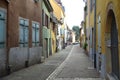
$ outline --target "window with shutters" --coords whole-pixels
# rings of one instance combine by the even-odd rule
[[[19,30],[19,43],[20,47],[27,47],[28,46],[28,42],[29,32],[28,28],[29,24],[29,21],[27,19],[21,18],[19,20],[20,29]]]
[[[39,46],[40,38],[40,27],[38,22],[34,22],[33,20],[32,25],[32,46]]]
[[[5,11],[0,9],[0,48],[5,48],[6,35],[6,12]]]

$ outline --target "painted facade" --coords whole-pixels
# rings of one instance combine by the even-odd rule
[[[120,30],[120,9],[119,11],[120,5],[119,6],[120,1],[118,0],[105,0],[104,2],[100,0],[96,0],[96,66],[97,70],[101,73],[101,77],[103,78],[107,78],[111,80],[112,78],[116,80],[119,80],[120,78],[120,46],[119,42]],[[87,30],[88,38],[90,37],[89,42],[88,40],[89,48],[88,46],[91,57],[93,61],[94,55],[93,57],[93,52],[94,32],[94,6],[95,4],[93,0],[88,0],[87,3],[88,14],[86,18],[87,21],[86,24],[89,28],[90,27],[88,31]],[[93,1],[93,5],[92,6],[91,1]],[[93,28],[91,28],[92,26]]]
[[[52,16],[50,21],[50,25],[51,35],[51,41],[52,53],[53,55],[56,51],[57,53],[57,44],[56,39],[57,35],[56,37],[57,33],[57,22],[58,24],[57,19],[54,15],[54,13],[52,13],[51,16]]]
[[[101,47],[102,57],[103,55],[102,59],[103,61],[101,65],[101,71],[104,66],[105,68],[105,70],[107,74],[104,75],[109,78],[111,78],[112,77],[116,79],[117,80],[119,80],[120,78],[120,53],[119,49],[120,51],[119,43],[120,39],[119,41],[120,32],[119,34],[120,30],[120,11],[118,9],[120,8],[120,4],[119,6],[120,1],[118,0],[106,0],[102,7],[97,7],[97,11],[96,15],[97,13],[96,19],[98,22],[98,24],[96,24],[99,31],[99,26],[101,26],[101,33],[103,33],[105,34],[101,34],[101,36],[100,37],[104,39],[101,39]],[[103,3],[99,0],[97,2],[97,4],[101,3]],[[99,47],[98,46],[97,51],[99,51]],[[98,36],[98,40],[99,38],[99,34],[97,34]],[[106,73],[104,72],[104,70],[102,74]],[[97,42],[98,44],[99,46],[99,42]],[[97,31],[98,33],[100,32],[98,31]],[[104,11],[103,9],[104,7]]]
[[[51,15],[50,14],[53,10],[53,9],[49,1],[45,0],[43,0],[42,5],[42,20],[43,34],[43,54],[44,58],[48,58],[51,54],[52,55],[51,41],[51,34],[50,25],[50,21]]]
[[[60,5],[54,0],[50,0],[50,2],[53,8],[53,12],[55,17],[56,17],[58,22],[57,27],[58,32],[56,33],[58,33],[57,36],[57,42],[56,40],[57,44],[56,42],[57,46],[57,49],[61,50],[63,48],[64,44],[64,25],[65,27],[64,20],[65,16],[64,11],[61,5]]]
[[[7,56],[6,49],[7,47],[6,46],[7,42],[6,44],[6,36],[4,35],[6,35],[7,21],[8,5],[8,2],[5,0],[1,0],[0,3],[0,33],[1,31],[0,36],[1,36],[0,41],[0,65],[1,63],[0,68],[0,76],[2,76],[6,74],[6,60],[7,62],[6,54]]]
[[[60,13],[57,13],[58,7],[58,5],[55,0],[50,0],[50,3],[53,9],[53,14],[51,15],[53,15],[52,19],[53,17],[51,25],[51,30],[52,44],[52,53],[55,54],[53,53],[57,52],[57,46],[58,48],[57,39],[57,32],[58,34],[57,30],[58,26],[57,27],[58,22],[58,18],[59,20],[58,15]]]
[[[41,23],[41,1],[37,2],[36,2],[33,0],[9,0],[11,1],[5,0],[0,0],[0,30],[2,30],[4,31],[0,31],[1,32],[0,35],[1,36],[0,41],[0,57],[2,57],[0,61],[0,76],[2,76],[6,74],[20,69],[40,62],[41,60],[42,48],[41,43],[42,45],[41,39],[42,41],[41,32],[42,34]]]
[[[89,53],[90,58],[93,62],[94,61],[94,57],[92,56],[94,56],[93,51],[94,43],[93,45],[94,40],[93,42],[94,38],[93,40],[94,36],[93,34],[94,22],[94,4],[90,1],[92,0],[87,0],[87,2],[85,3],[87,7],[86,9],[86,13],[84,13],[85,17],[85,25],[84,25],[86,28],[85,33],[86,37],[85,41],[88,45],[87,49]]]
[[[57,47],[63,43],[64,39],[64,28],[65,24],[64,23],[64,19],[65,15],[63,9],[56,1],[52,0],[50,0],[54,3],[50,3],[49,0],[38,0],[40,1],[34,0],[0,0],[0,77],[15,71],[29,66],[34,64],[39,63],[46,58],[53,54],[57,51]],[[61,40],[61,44],[59,40],[56,39],[60,39]],[[62,29],[62,33],[61,31]],[[59,36],[58,34],[59,32]]]

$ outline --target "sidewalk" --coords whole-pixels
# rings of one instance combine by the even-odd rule
[[[49,76],[47,80],[102,80],[99,76],[99,75],[95,69],[93,67],[93,63],[89,60],[88,56],[85,55],[83,49],[80,48],[79,45],[75,45],[75,47],[74,45],[69,55],[65,61]]]
[[[72,46],[67,46],[69,47],[65,47],[67,48],[59,52],[54,55],[49,57],[49,58],[45,60],[45,63],[35,65],[28,68],[26,68],[22,70],[15,72],[1,79],[0,80],[46,80],[47,77],[61,64],[66,58],[70,52],[72,48]]]

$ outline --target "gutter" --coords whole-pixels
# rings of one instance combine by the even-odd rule
[[[96,68],[96,61],[97,63],[96,58],[96,0],[95,0],[95,4],[94,11],[94,68]]]

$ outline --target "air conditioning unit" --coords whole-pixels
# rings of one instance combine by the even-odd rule
[[[38,4],[39,0],[34,0],[36,4],[37,2]]]

